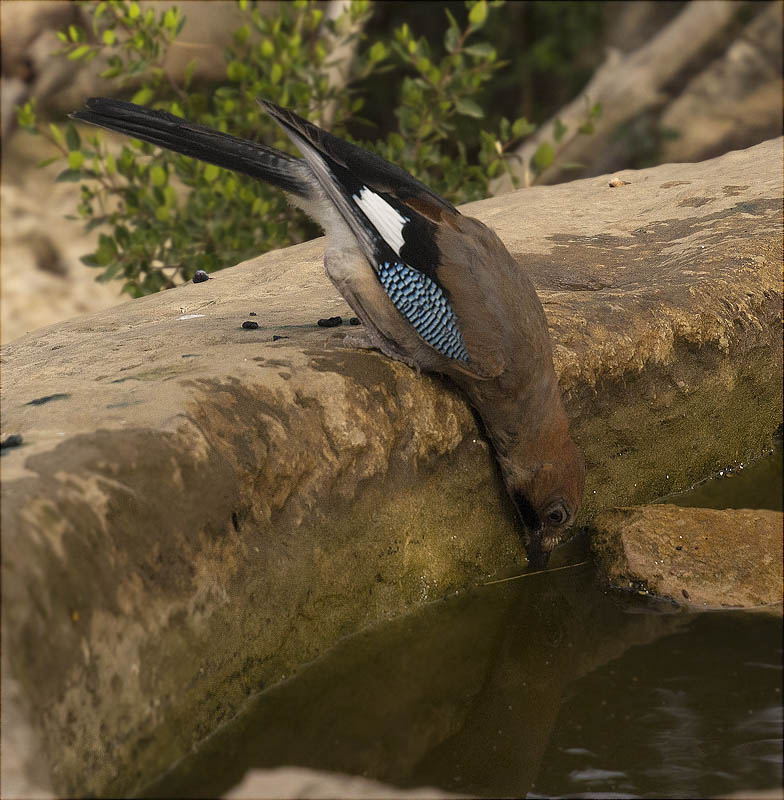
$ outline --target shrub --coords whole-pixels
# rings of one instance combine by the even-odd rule
[[[396,163],[456,204],[487,196],[488,182],[507,168],[510,148],[534,129],[525,118],[501,120],[497,131],[483,130],[482,88],[504,64],[491,44],[480,37],[487,18],[503,3],[469,0],[461,23],[447,10],[442,52],[402,23],[387,40],[367,41],[359,31],[373,10],[369,0],[353,0],[338,20],[328,20],[312,0],[281,3],[276,16],[263,15],[255,3],[239,0],[243,20],[226,51],[226,77],[219,86],[196,86],[191,62],[180,85],[161,67],[168,48],[181,32],[185,19],[176,7],[157,13],[132,0],[109,0],[88,6],[92,31],[73,25],[59,34],[64,58],[75,60],[105,59],[104,77],[115,81],[118,94],[134,91],[131,101],[159,108],[232,134],[296,152],[283,132],[260,110],[255,98],[266,97],[353,141],[346,128],[370,124],[360,116],[364,101],[355,84],[375,80],[397,65],[405,70],[393,112],[398,126],[383,138],[358,143]],[[311,237],[318,229],[299,212],[291,208],[280,191],[261,182],[134,140],[127,140],[117,154],[96,130],[82,137],[74,125],[43,124],[32,101],[17,110],[21,127],[50,139],[68,163],[56,180],[81,182],[81,200],[78,211],[88,230],[102,227],[97,250],[81,260],[100,271],[97,280],[123,279],[123,291],[137,297],[189,280],[197,270],[215,271],[263,252]],[[347,86],[329,83],[330,52],[338,41],[355,45]]]

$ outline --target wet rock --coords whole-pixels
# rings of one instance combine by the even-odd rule
[[[259,328],[259,324],[255,321],[250,320],[242,322],[242,328],[249,330],[254,330]]]
[[[10,671],[21,681],[33,727],[56,777],[58,794],[126,795],[167,768],[244,703],[249,687],[274,685],[348,633],[442,596],[525,559],[511,508],[471,411],[444,379],[419,373],[374,351],[349,349],[312,324],[325,307],[347,319],[352,313],[323,273],[324,240],[319,238],[222,271],[220,279],[149,296],[28,334],[3,347],[3,427],[24,436],[26,444],[3,455],[3,633]],[[781,418],[781,144],[779,139],[699,165],[667,165],[624,175],[630,185],[609,190],[609,176],[531,189],[464,207],[496,229],[540,293],[553,337],[554,357],[573,431],[589,465],[583,521],[606,506],[642,504],[765,451]],[[257,308],[270,330],[287,330],[290,337],[267,349],[235,323]]]
[[[341,316],[335,316],[327,318],[320,318],[317,322],[318,326],[327,328],[340,326],[343,321]]]
[[[642,507],[622,508],[600,512],[590,523],[592,547],[601,572],[609,584],[619,589],[654,594],[697,609],[724,607],[756,608],[762,606],[781,607],[782,567],[782,512],[762,510],[720,510],[680,507],[672,505],[651,505]]]
[[[197,270],[194,274],[192,280],[193,283],[201,283],[209,280],[209,274],[204,270]]]

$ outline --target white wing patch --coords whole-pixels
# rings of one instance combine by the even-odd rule
[[[363,185],[358,195],[353,195],[354,200],[380,235],[398,256],[400,256],[400,250],[405,242],[402,232],[404,226],[410,219],[403,216],[380,196]]]

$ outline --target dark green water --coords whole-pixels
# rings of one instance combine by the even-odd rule
[[[769,457],[761,459],[744,468],[728,468],[723,475],[699,484],[687,492],[669,496],[661,501],[683,506],[722,509],[729,508],[743,508],[784,510],[784,493],[782,489],[782,476],[784,472],[784,449],[781,438],[777,438],[773,451]]]
[[[687,613],[669,606],[605,594],[596,583],[590,566],[584,565],[484,586],[427,606],[416,613],[349,638],[288,681],[249,700],[247,708],[145,793],[151,797],[201,797],[221,795],[241,780],[247,769],[292,765],[366,776],[401,787],[436,786],[455,792],[487,796],[702,797],[782,785],[782,619],[753,612]],[[733,505],[748,506],[739,481],[748,480],[752,491],[767,481],[767,508],[773,495],[781,508],[781,448],[772,458],[718,484],[733,485]],[[696,491],[716,492],[716,486],[702,485]],[[717,506],[703,493],[700,504]]]

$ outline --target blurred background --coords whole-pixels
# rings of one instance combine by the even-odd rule
[[[35,329],[189,279],[190,267],[157,282],[125,265],[125,284],[109,271],[109,259],[98,222],[86,227],[83,155],[87,145],[70,141],[59,148],[49,123],[59,125],[91,95],[109,95],[191,112],[184,115],[215,125],[254,87],[246,72],[266,69],[274,86],[273,101],[282,99],[324,126],[363,142],[376,142],[378,151],[410,169],[456,202],[536,184],[549,184],[678,161],[700,161],[782,135],[782,2],[695,0],[691,2],[362,2],[335,0],[316,4],[208,2],[73,3],[8,0],[2,3],[2,246],[0,329],[4,343]],[[148,59],[152,77],[110,76],[113,52],[159,29],[178,36]],[[233,186],[207,172],[189,174],[181,162],[167,162],[158,188],[174,185],[172,205],[187,210],[181,191],[225,193]],[[318,233],[306,224],[289,228],[282,215],[274,236],[269,231],[223,249],[229,262]],[[416,104],[429,102],[443,111],[445,124],[424,126]],[[328,51],[313,57],[313,75],[301,77],[308,64],[297,60],[303,43]],[[258,47],[265,60],[251,63],[237,56],[238,48]],[[36,117],[20,121],[16,109],[30,103]],[[132,178],[158,185],[156,174],[141,172]],[[449,174],[446,163],[458,164],[466,176]],[[291,215],[282,201],[273,214]],[[91,268],[80,259],[98,252]],[[229,265],[212,259],[208,269]],[[412,146],[412,129],[422,134]],[[175,6],[181,14],[165,16]]]

